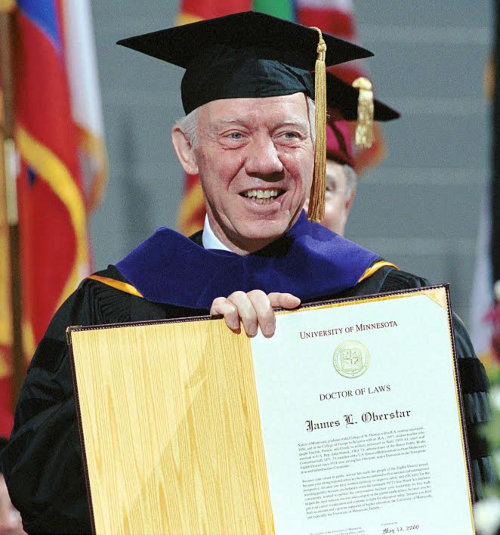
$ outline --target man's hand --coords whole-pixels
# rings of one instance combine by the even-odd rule
[[[253,290],[247,293],[240,291],[233,292],[228,298],[220,297],[214,299],[210,311],[210,315],[222,315],[227,325],[234,333],[241,333],[240,320],[248,337],[252,337],[257,335],[259,325],[262,333],[266,337],[270,337],[274,335],[276,324],[275,315],[273,307],[280,307],[286,309],[293,309],[299,306],[301,301],[298,297],[288,293],[280,293],[274,292],[266,295],[262,290]]]

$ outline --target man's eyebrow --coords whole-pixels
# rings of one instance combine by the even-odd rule
[[[303,128],[307,130],[309,129],[309,121],[307,120],[302,119],[298,118],[299,119],[292,119],[286,120],[279,124],[278,128],[285,126],[285,127],[290,126],[294,127]]]
[[[211,135],[215,135],[219,133],[221,129],[233,126],[240,125],[245,125],[245,121],[241,118],[235,117],[225,117],[223,118],[219,118],[213,122],[208,125],[208,133]]]
[[[236,118],[218,118],[216,121],[210,122],[206,125],[206,131],[208,135],[212,137],[218,135],[224,129],[233,125],[233,126],[240,123]]]
[[[252,123],[252,119],[246,119],[242,117],[222,117],[213,122],[209,127],[209,132],[212,134],[216,133],[222,128],[236,125],[247,126]],[[296,118],[290,118],[278,123],[274,126],[273,130],[278,130],[282,128],[294,128],[305,134],[310,132],[309,120],[298,117]]]
[[[230,124],[239,123],[243,123],[246,121],[242,118],[234,117],[226,117],[228,118],[224,118],[216,119],[218,120],[214,123],[216,126],[220,124]]]

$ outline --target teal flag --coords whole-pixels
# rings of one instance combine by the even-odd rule
[[[294,4],[293,0],[254,0],[253,4],[254,10],[284,19],[288,20],[295,21],[295,13]]]

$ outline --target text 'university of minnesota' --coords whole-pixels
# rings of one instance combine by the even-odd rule
[[[361,332],[389,328],[398,327],[397,321],[391,320],[387,321],[368,323],[361,323],[344,327],[337,327],[326,329],[310,331],[300,331],[299,333],[300,339],[308,339],[320,337],[334,336],[341,334],[350,334],[356,332]]]

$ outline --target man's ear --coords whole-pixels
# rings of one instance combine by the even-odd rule
[[[172,142],[180,163],[186,173],[193,175],[198,173],[198,167],[193,148],[190,141],[184,132],[180,129],[178,125],[174,125],[171,132]]]
[[[357,191],[356,187],[353,187],[351,193],[349,197],[346,201],[345,205],[346,211],[346,215],[348,215],[353,203],[356,196]]]

